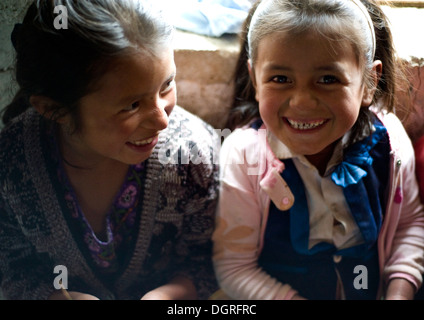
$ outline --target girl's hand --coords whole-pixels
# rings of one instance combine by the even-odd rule
[[[390,280],[389,284],[388,284],[386,296],[386,300],[413,300],[415,292],[415,288],[412,283],[404,279],[399,278],[395,278],[391,280]]]
[[[188,279],[184,277],[176,276],[172,281],[145,294],[140,300],[195,300],[197,297],[196,290],[192,282]]]
[[[161,290],[161,288],[158,288],[146,293],[141,299],[142,300],[173,300],[171,296],[168,294],[167,294],[166,290]]]

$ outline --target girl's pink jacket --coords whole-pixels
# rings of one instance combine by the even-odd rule
[[[284,190],[274,190],[279,186],[273,186],[271,175],[284,170],[284,164],[274,156],[266,139],[266,129],[264,125],[258,130],[247,128],[238,129],[225,139],[221,151],[220,159],[221,173],[220,199],[217,214],[217,225],[213,236],[214,246],[214,264],[218,282],[227,295],[236,299],[291,299],[296,292],[290,285],[278,282],[258,267],[257,261],[263,246],[264,232],[266,227],[271,195],[282,193]],[[378,241],[379,262],[381,279],[378,299],[383,298],[385,285],[391,278],[406,278],[418,288],[421,286],[424,261],[424,208],[419,199],[419,193],[415,170],[414,151],[410,140],[400,121],[395,115],[391,114],[379,114],[379,118],[387,128],[392,149],[391,156],[391,167],[387,208]]]

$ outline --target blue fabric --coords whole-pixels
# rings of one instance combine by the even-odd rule
[[[290,224],[290,240],[295,251],[304,255],[312,255],[330,250],[336,253],[336,249],[333,245],[325,242],[319,243],[309,249],[309,211],[304,186],[300,176],[296,169],[292,160],[285,160],[285,169],[282,174],[283,178],[291,188],[296,200],[292,208],[287,211],[291,215]],[[381,225],[381,208],[378,198],[373,209],[367,201],[366,188],[360,188],[355,188],[357,193],[353,192],[346,199],[365,241],[365,244],[337,251],[338,255],[357,257],[362,255],[364,251],[373,246],[378,236],[379,229],[376,227]],[[374,221],[378,216],[378,222]],[[377,212],[374,216],[373,210]],[[373,185],[372,189],[377,186]]]
[[[376,129],[372,135],[346,148],[343,162],[339,164],[332,175],[332,180],[343,188],[343,192],[353,216],[359,228],[367,246],[370,247],[377,241],[379,231],[381,227],[384,207],[382,206],[384,194],[379,194],[379,190],[385,189],[389,167],[388,169],[390,147],[386,129],[377,118],[373,123]],[[375,158],[379,159],[376,165],[372,166]],[[379,174],[375,170],[385,170]],[[352,179],[347,179],[348,174]]]
[[[307,255],[311,255],[321,251],[324,251],[334,246],[327,243],[322,243],[318,244],[309,250],[308,248],[309,244],[309,213],[304,184],[292,160],[285,160],[285,169],[282,174],[282,176],[290,188],[295,197],[295,201],[292,207],[289,211],[292,215],[290,222],[290,239],[296,252]]]
[[[262,119],[259,118],[257,119],[250,124],[250,128],[252,128],[257,131],[258,131],[263,124],[263,123]]]
[[[162,0],[163,3],[169,8],[172,13],[175,27],[179,29],[192,32],[203,35],[214,37],[219,37],[225,34],[235,34],[240,32],[242,24],[246,18],[251,6],[251,1],[247,0]]]
[[[359,166],[372,165],[373,160],[369,153],[369,152],[383,137],[387,131],[382,124],[375,123],[376,131],[370,136],[363,140],[356,143],[350,147],[348,149],[344,156],[342,163],[338,165],[332,175],[332,180],[338,185],[344,187],[349,185],[358,183],[363,177],[367,175],[366,171]]]
[[[302,215],[292,209],[284,212],[278,210],[272,202],[271,204],[265,235],[264,246],[258,261],[258,265],[271,276],[283,283],[288,283],[305,298],[315,300],[333,300],[336,294],[337,286],[337,275],[336,270],[340,274],[347,299],[370,299],[375,299],[378,289],[379,277],[378,258],[376,244],[369,249],[364,246],[359,246],[339,251],[332,245],[328,243],[320,243],[309,250],[306,246],[309,235],[309,220],[305,226],[304,220],[308,215]],[[353,269],[360,264],[367,268],[368,290],[359,290],[354,287],[355,274]],[[286,172],[290,170],[294,179],[298,172],[292,171],[290,163],[286,160]],[[335,255],[343,256],[341,262],[335,263],[333,257]],[[307,203],[305,198],[296,198],[298,203]],[[302,216],[299,220],[297,216]]]

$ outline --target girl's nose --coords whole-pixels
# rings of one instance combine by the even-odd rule
[[[317,100],[314,96],[312,91],[309,89],[304,87],[300,87],[293,90],[293,93],[290,99],[290,106],[291,108],[295,108],[300,110],[305,109],[305,110],[309,109],[314,108],[317,106]]]
[[[170,113],[171,113],[175,105],[175,101],[169,101],[168,99],[164,99],[160,98],[156,98],[152,106],[147,122],[147,126],[158,131],[166,129],[168,126]]]

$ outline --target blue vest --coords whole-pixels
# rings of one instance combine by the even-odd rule
[[[336,169],[332,175],[333,181],[342,187],[347,203],[364,239],[364,243],[354,247],[338,250],[334,245],[322,242],[309,249],[309,215],[304,185],[291,159],[283,160],[285,167],[282,176],[294,194],[295,203],[288,211],[281,211],[271,202],[264,240],[264,246],[258,261],[259,266],[270,275],[283,283],[288,283],[305,298],[316,300],[320,299],[331,300],[336,297],[338,278],[340,278],[346,298],[355,300],[364,299],[376,299],[379,283],[379,271],[377,245],[377,240],[385,210],[385,204],[389,173],[390,145],[386,129],[376,117],[373,123],[377,130],[370,136],[348,147],[344,152],[343,162]]]

